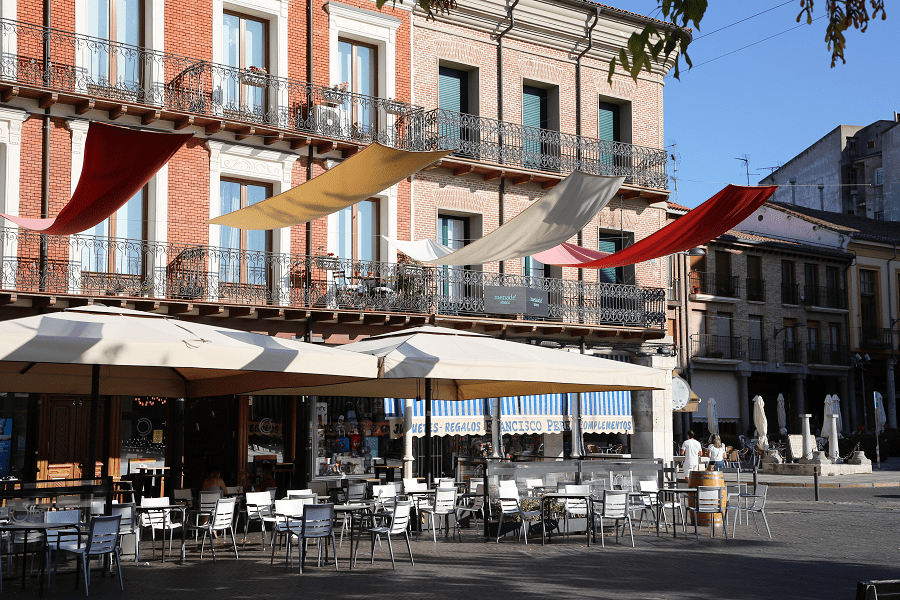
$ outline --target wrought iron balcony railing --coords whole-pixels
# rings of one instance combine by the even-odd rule
[[[175,111],[269,127],[364,144],[375,142],[406,149],[422,149],[422,109],[401,101],[346,92],[293,79],[271,75],[259,70],[244,69],[150,49],[0,18],[0,41],[4,45],[0,66],[0,80],[8,83],[82,95],[92,98],[146,105],[150,108]],[[45,43],[49,49],[50,62],[45,68],[43,54]]]
[[[7,249],[0,270],[0,289],[27,292],[182,300],[292,308],[313,308],[435,314],[486,315],[485,294],[492,285],[521,288],[544,300],[547,310],[538,316],[523,315],[526,319],[596,325],[619,325],[646,328],[663,328],[666,308],[665,289],[606,283],[595,283],[437,267],[370,261],[356,261],[327,256],[310,256],[88,236],[45,236],[24,230],[0,229],[0,248]],[[43,242],[48,258],[42,261],[38,252]]]
[[[805,305],[834,309],[841,309],[846,310],[848,307],[848,297],[845,289],[810,285],[806,285],[804,288],[803,300]]]
[[[890,328],[886,328],[869,326],[858,327],[860,344],[860,348],[871,349],[891,349],[892,345],[892,337]]]
[[[783,304],[800,304],[800,299],[801,293],[799,284],[788,284],[782,283],[781,288],[781,300]]]
[[[697,358],[736,359],[743,359],[742,339],[738,336],[723,336],[704,334],[693,334],[690,336],[691,346],[691,356]]]
[[[751,361],[760,361],[764,362],[768,361],[768,356],[767,352],[768,348],[768,340],[764,339],[758,339],[748,338],[748,359]]]
[[[746,281],[746,288],[747,300],[750,301],[764,302],[766,298],[765,280],[753,279],[748,278]]]
[[[820,343],[807,343],[807,362],[811,364],[842,366],[846,366],[850,364],[850,357],[849,348],[844,345],[840,345]]]
[[[455,149],[455,156],[525,169],[556,172],[563,174],[578,170],[586,173],[625,177],[626,183],[657,189],[667,189],[667,156],[665,150],[581,136],[451,111],[440,108],[424,112],[424,129],[427,149]]]
[[[732,275],[692,271],[690,274],[691,292],[695,294],[702,294],[722,297],[735,298],[739,298],[739,278]]]
[[[782,346],[783,354],[783,361],[787,363],[798,363],[802,362],[802,343],[795,341],[791,342],[789,341],[785,341]]]

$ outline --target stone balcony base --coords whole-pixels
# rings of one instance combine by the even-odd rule
[[[841,464],[797,464],[793,463],[783,464],[768,463],[763,465],[761,472],[782,475],[793,475],[814,476],[814,469],[819,468],[819,476],[851,475],[854,474],[872,474],[872,464],[863,465]]]

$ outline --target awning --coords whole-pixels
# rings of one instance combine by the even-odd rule
[[[453,151],[410,152],[373,143],[358,153],[322,174],[285,192],[239,210],[211,219],[208,223],[250,230],[272,230],[299,224],[332,214],[373,196],[407,178],[444,157]]]
[[[741,186],[729,185],[713,197],[662,229],[629,247],[608,256],[592,258],[591,253],[597,252],[575,246],[584,257],[572,255],[572,260],[558,262],[560,252],[556,248],[534,255],[534,259],[546,264],[583,268],[609,268],[625,266],[684,251],[706,243],[741,223],[766,201],[776,190],[778,186]]]
[[[552,248],[577,235],[607,204],[624,182],[624,177],[611,177],[587,174],[575,171],[569,175],[550,191],[509,221],[485,236],[455,251],[430,240],[414,242],[404,242],[391,239],[387,240],[410,257],[430,264],[459,266],[476,265],[530,256]]]
[[[54,218],[27,218],[0,213],[1,216],[22,227],[50,235],[68,235],[82,232],[93,227],[107,219],[139,192],[193,134],[178,134],[132,129],[91,121],[85,143],[83,168],[75,191],[70,200]]]
[[[486,435],[486,419],[490,419],[490,398],[458,401],[432,400],[432,436],[442,437],[448,435]],[[385,415],[391,426],[391,438],[402,438],[404,409],[404,399],[385,399]],[[413,402],[413,437],[421,437],[425,436],[425,401],[420,399]]]

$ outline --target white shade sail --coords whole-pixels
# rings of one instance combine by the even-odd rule
[[[92,365],[100,365],[100,394],[126,394],[171,397],[192,397],[250,393],[274,385],[293,386],[323,384],[376,377],[378,361],[372,357],[281,338],[184,321],[162,315],[97,305],[4,321],[0,327],[0,380],[4,391],[70,394],[91,394]]]
[[[377,336],[343,346],[344,350],[373,355],[380,358],[379,379],[299,390],[274,389],[265,393],[377,397],[425,397],[425,380],[431,380],[432,399],[455,400],[575,392],[664,389],[669,378],[666,371],[557,350],[529,344],[502,340],[483,335],[440,327],[425,326]]]
[[[602,210],[624,182],[624,177],[611,177],[585,174],[577,171],[572,173],[549,192],[509,221],[487,235],[455,251],[433,241],[401,242],[391,239],[387,240],[410,257],[430,264],[456,266],[475,265],[524,257],[548,250],[570,239],[585,227]]]

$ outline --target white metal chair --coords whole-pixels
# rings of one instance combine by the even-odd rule
[[[315,495],[311,488],[307,488],[304,489],[287,490],[286,495],[288,499],[295,497],[303,497]]]
[[[698,524],[699,515],[704,514],[709,515],[710,525],[710,537],[714,536],[716,524],[715,515],[722,515],[723,532],[727,541],[726,510],[722,503],[724,490],[720,487],[704,486],[698,486],[697,501],[695,506],[688,506],[686,509],[692,513],[693,520],[695,527],[695,536],[699,541]]]
[[[269,563],[273,565],[277,538],[280,536],[288,536],[290,523],[295,518],[298,522],[302,518],[304,511],[304,506],[308,504],[315,504],[312,496],[307,496],[303,498],[293,498],[280,500],[276,500],[274,506],[274,518],[272,534],[272,555]]]
[[[433,540],[436,544],[436,536],[437,524],[435,521],[439,518],[444,525],[445,523],[447,534],[450,530],[450,516],[454,516],[454,522],[457,534],[461,540],[461,534],[456,504],[457,492],[455,488],[439,488],[435,494],[434,504],[430,506],[420,508],[421,512],[429,517],[433,534]]]
[[[541,511],[537,510],[531,511],[526,511],[521,508],[517,489],[514,494],[511,488],[515,488],[515,482],[501,482],[500,495],[500,517],[498,525],[496,541],[499,543],[499,539],[502,533],[502,527],[504,520],[514,520],[517,518],[521,520],[521,525],[517,539],[521,539],[523,534],[526,546],[527,544],[527,531],[529,526],[528,520],[541,516]],[[512,486],[503,486],[502,483],[512,483]]]
[[[189,489],[176,489],[172,491],[173,495],[173,503],[179,503],[187,505],[188,507],[192,506],[193,502],[193,490]]]
[[[365,499],[366,487],[364,483],[349,483],[346,496],[346,503],[349,504],[359,503]],[[345,513],[341,529],[339,546],[342,546],[343,538],[350,525],[353,516],[349,513]],[[351,533],[351,540],[352,538],[352,531]]]
[[[748,522],[750,513],[754,515],[754,523],[758,536],[759,530],[756,515],[762,515],[770,540],[772,536],[765,512],[765,505],[767,497],[767,493],[768,485],[761,484],[756,486],[755,494],[742,494],[740,498],[744,505],[743,509],[746,511]],[[732,537],[734,537],[735,532],[737,515],[736,514],[733,528]],[[754,502],[749,506],[745,503],[752,498]]]
[[[526,489],[529,494],[533,496],[537,494],[536,489],[543,488],[544,484],[543,480],[538,478],[526,478],[525,483]]]
[[[675,514],[680,515],[683,532],[686,532],[686,521],[684,507],[683,503],[675,499],[659,502],[658,495],[659,488],[657,480],[643,480],[638,482],[643,501],[651,510],[655,522],[658,518],[657,515],[661,513],[667,534],[669,525],[666,510],[671,511]],[[673,521],[672,526],[677,528],[677,522],[673,516]],[[643,510],[639,524],[639,529],[643,518]]]
[[[371,551],[371,563],[374,564],[374,552],[376,539],[380,539],[382,535],[387,537],[391,558],[392,568],[396,569],[392,544],[391,537],[397,535],[403,535],[406,541],[410,557],[411,563],[414,567],[414,563],[408,531],[412,502],[408,500],[396,500],[393,507],[393,511],[390,515],[390,523],[386,525],[376,526],[369,528],[366,532],[371,535],[372,544]],[[353,559],[353,564],[355,565],[357,558],[359,548],[358,544]]]
[[[55,530],[51,529],[46,532],[46,565],[50,566],[51,562],[52,551],[58,550],[61,543],[76,542],[80,539],[77,530],[74,526],[81,522],[81,512],[78,508],[65,510],[49,511],[44,513],[43,517],[44,523],[69,524],[73,525],[73,530]],[[53,581],[51,572],[49,580],[49,584],[52,590]]]
[[[135,564],[139,565],[139,545],[140,529],[135,507],[134,503],[123,503],[119,504],[113,504],[111,510],[112,516],[121,516],[119,536],[120,551],[122,538],[129,535],[134,536],[135,554]]]
[[[90,558],[107,555],[115,557],[120,583],[120,589],[124,592],[124,586],[119,558],[118,543],[121,516],[115,516],[92,517],[86,543],[82,545],[79,540],[69,541],[59,541],[58,550],[54,567],[54,580],[60,552],[68,552],[74,554],[78,557],[78,565],[84,572],[85,596],[89,595],[90,573]],[[76,569],[76,590],[78,583],[78,573]]]
[[[261,526],[262,544],[264,549],[266,533],[265,518],[272,518],[272,506],[271,497],[268,492],[248,492],[245,497],[245,522],[244,539],[242,545],[242,549],[244,548],[248,537],[249,526],[251,521],[259,521]]]
[[[331,539],[336,572],[338,569],[337,556],[333,526],[334,520],[334,504],[304,504],[301,523],[289,518],[285,524],[288,535],[288,544],[286,558],[290,556],[292,568],[293,566],[292,539],[296,537],[298,546],[300,550],[300,573],[304,572],[302,567],[306,557],[306,540],[313,539],[318,541],[325,540],[327,550],[327,537]],[[318,543],[318,566],[322,565],[323,554],[321,545]]]
[[[613,521],[615,527],[616,543],[618,544],[619,533],[618,533],[620,521],[622,525],[624,537],[624,527],[627,522],[633,548],[634,544],[632,522],[628,508],[628,492],[624,490],[604,490],[603,497],[603,509],[599,514],[595,513],[596,517],[594,523],[594,534],[596,537],[596,522],[599,518],[601,537],[601,545],[605,548],[605,542],[603,534],[604,519],[609,519]]]
[[[564,498],[564,524],[567,537],[569,533],[569,525],[568,521],[570,517],[587,519],[589,516],[589,508],[587,499],[569,498]],[[590,495],[590,485],[569,484],[565,486],[564,492],[574,494]]]
[[[457,519],[463,518],[467,512],[475,519],[476,528],[478,523],[478,519],[477,514],[481,515],[482,521],[485,518],[484,513],[484,499],[483,484],[479,483],[473,491],[474,495],[469,498],[469,502],[458,501],[456,508]]]
[[[403,488],[405,493],[426,491],[428,490],[426,482],[421,482],[414,478],[403,478]]]
[[[198,522],[194,524],[187,524],[188,529],[198,532],[202,531],[203,535],[201,541],[200,558],[202,561],[205,542],[208,535],[210,539],[213,559],[216,562],[216,555],[213,534],[217,532],[230,532],[235,558],[238,559],[238,554],[234,532],[234,519],[236,500],[232,498],[218,498],[210,514],[202,513],[197,514]],[[204,516],[210,517],[201,524],[198,519]]]
[[[165,553],[165,532],[169,531],[169,555],[171,555],[174,531],[182,527],[184,523],[173,523],[171,517],[171,509],[160,508],[157,510],[146,510],[141,513],[140,528],[148,528],[151,530],[152,548],[152,555],[155,560],[155,535],[156,531],[162,531],[163,535],[163,546],[161,551]],[[162,498],[143,498],[141,504],[142,508],[151,508],[169,506],[169,499],[164,497]]]

